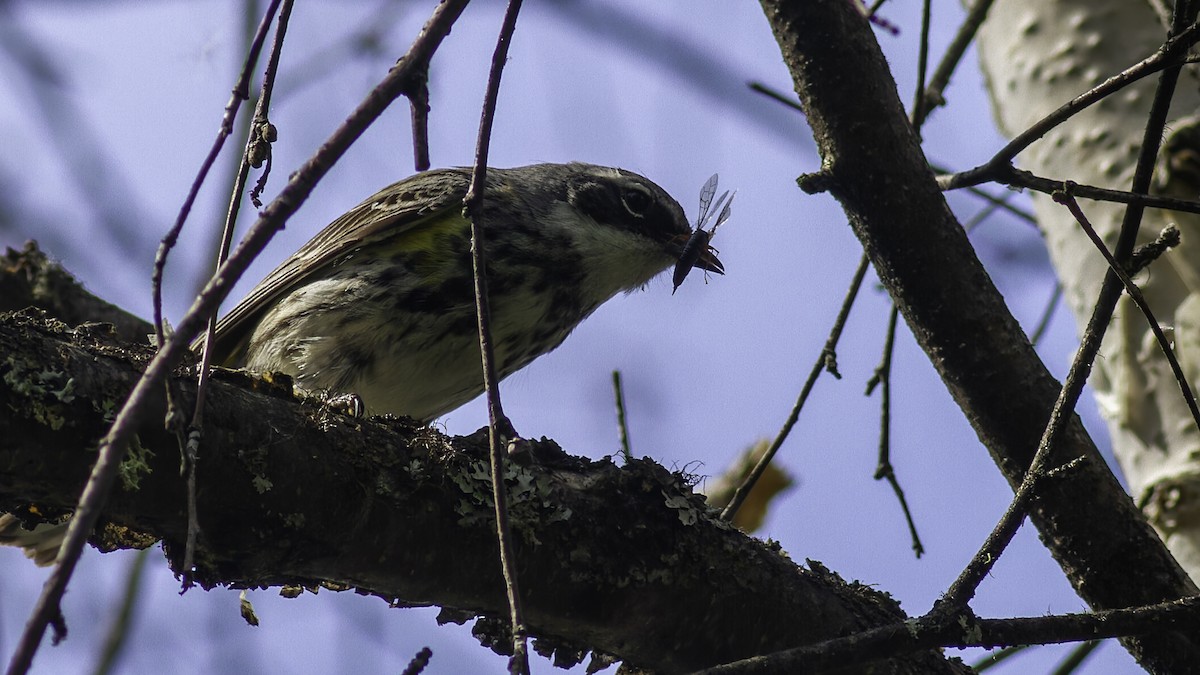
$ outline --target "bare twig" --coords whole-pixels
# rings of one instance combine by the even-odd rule
[[[1191,213],[1200,213],[1200,201],[1183,199],[1161,195],[1141,194],[1131,191],[1114,190],[1083,184],[1075,184],[1074,194],[1078,196],[1101,201],[1105,201]],[[1030,189],[1050,195],[1061,188],[1065,181],[1036,175],[1028,171],[1017,169],[1010,164],[994,166],[988,171],[986,180],[1001,183],[1012,187]],[[962,186],[948,187],[960,174],[938,176],[939,185],[946,189],[956,189]]]
[[[1049,326],[1059,302],[1060,302],[1063,294],[1062,285],[1056,282],[1054,289],[1033,332],[1030,335],[1031,344],[1036,345],[1039,343]]]
[[[914,127],[919,135],[929,109],[925,92],[929,53],[929,39],[931,20],[931,0],[922,0],[922,18],[920,38],[918,50],[918,67],[916,88],[912,110],[910,116]]]
[[[522,614],[514,549],[507,516],[507,494],[504,479],[505,450],[502,446],[502,436],[515,441],[515,431],[503,412],[496,373],[490,327],[490,315],[487,290],[484,226],[482,215],[490,139],[501,78],[522,0],[510,0],[503,21],[491,65],[478,135],[475,161],[469,189],[464,199],[464,214],[470,221],[472,262],[483,375],[489,414],[490,452],[493,493],[501,562],[510,613],[513,654],[509,662],[509,671],[514,675],[527,674],[529,669],[525,626]]]
[[[868,7],[864,6],[861,8],[865,16],[871,23],[892,35],[898,35],[900,31],[897,26],[877,14],[878,11],[887,0],[876,0]]]
[[[972,194],[1011,213],[1032,225],[1036,226],[1036,217],[1029,211],[1009,204],[1009,195],[998,197],[973,185],[965,188]],[[763,83],[751,81],[747,85],[750,89],[797,111],[803,113],[803,108],[800,103],[782,92],[770,87]],[[940,173],[948,173],[947,170],[935,164],[931,163],[932,168]]]
[[[1175,33],[1152,55],[1066,103],[1019,134],[984,164],[972,169],[939,179],[943,190],[955,189],[992,180],[995,173],[1011,163],[1018,154],[1051,130],[1097,102],[1145,77],[1168,68],[1178,69],[1190,48],[1200,39],[1200,25],[1193,23]]]
[[[975,186],[967,188],[969,193],[987,202],[988,207],[1005,211],[1033,227],[1037,227],[1036,216],[1029,210],[1011,204],[1011,198],[1014,192],[1009,191],[1001,196],[996,196]],[[971,230],[976,223],[969,221],[963,224],[964,229]],[[979,217],[977,222],[981,222],[991,211],[986,211]]]
[[[165,343],[162,307],[162,278],[168,254],[175,245],[197,196],[226,140],[233,133],[233,125],[242,102],[248,99],[249,84],[254,66],[262,49],[272,19],[282,0],[273,0],[264,14],[248,50],[246,60],[230,99],[226,106],[218,133],[193,182],[172,227],[164,237],[157,252],[152,276],[153,316],[157,346],[161,347]]]
[[[94,527],[116,477],[118,467],[153,395],[189,349],[189,344],[202,330],[208,318],[236,281],[275,233],[302,204],[315,185],[363,132],[403,90],[407,77],[418,64],[426,64],[465,6],[467,0],[447,0],[437,7],[408,52],[346,120],[292,176],[277,198],[267,206],[235,251],[204,288],[148,365],[98,446],[97,459],[69,526],[57,565],[48,578],[9,664],[8,675],[18,675],[27,672],[48,624],[60,615],[60,602],[88,536]]]
[[[1002,207],[996,203],[988,203],[985,207],[981,209],[961,224],[964,230],[969,233],[984,222],[994,213]]]
[[[618,429],[622,456],[626,463],[633,460],[629,438],[621,375],[620,370],[614,370],[612,374],[613,386],[617,417]]]
[[[985,18],[994,0],[976,0],[950,44],[930,79],[924,91],[924,112],[927,116],[929,111],[945,104],[944,92],[954,72]]]
[[[143,574],[151,549],[147,548],[136,552],[133,556],[128,569],[120,606],[112,616],[112,623],[106,635],[100,658],[92,675],[107,675],[113,671],[118,658],[126,644],[137,604],[143,590],[142,583]]]
[[[1148,2],[1155,11],[1164,29],[1168,29],[1170,27],[1172,12],[1167,0],[1148,0]],[[1175,0],[1169,0],[1172,2]]]
[[[1128,274],[1133,275],[1137,274],[1152,262],[1156,260],[1168,250],[1179,245],[1182,240],[1182,234],[1175,225],[1167,225],[1154,241],[1141,245],[1134,249],[1130,259],[1126,263],[1124,267]]]
[[[280,83],[276,90],[278,97],[291,98],[308,88],[317,85],[332,74],[344,73],[349,65],[359,61],[366,62],[370,65],[384,64],[388,49],[389,36],[414,5],[403,0],[376,0],[358,25],[340,35],[336,35],[331,43],[320,46],[313,45],[312,49],[294,56],[293,66],[288,70],[291,77]]]
[[[798,101],[794,100],[788,95],[769,86],[764,83],[756,81],[747,82],[747,85],[751,90],[766,96],[774,100],[799,112],[803,113],[804,111],[802,106]]]
[[[205,239],[196,245],[196,250],[212,253],[211,270],[200,266],[195,273],[195,280],[188,287],[193,293],[199,291],[212,275],[212,270],[219,266],[217,259],[221,246],[223,228],[204,228]],[[240,16],[241,42],[248,46],[253,42],[262,13],[259,6],[260,0],[246,0],[240,7]],[[229,174],[228,183],[222,190],[216,192],[216,198],[224,200],[227,207],[228,200],[226,196],[235,190],[234,186],[246,180],[238,176],[240,167],[243,163],[243,154],[234,155],[230,152],[227,156]],[[229,134],[235,137],[245,139],[250,133],[253,116],[239,115],[236,121],[236,126]],[[247,103],[254,103],[253,98],[248,98]]]
[[[430,110],[428,84],[428,74],[426,73],[420,77],[420,81],[414,84],[409,94],[414,155],[414,165],[417,172],[428,170],[431,165],[429,145],[428,116]]]
[[[1020,653],[1029,649],[1032,645],[1016,645],[1005,647],[994,651],[970,666],[975,672],[983,672],[991,668]]]
[[[783,443],[787,438],[798,419],[799,415],[821,372],[827,370],[836,377],[840,378],[836,365],[836,347],[869,265],[868,257],[864,254],[860,260],[838,314],[825,344],[814,364],[788,417],[768,449],[764,452],[721,513],[721,518],[727,521],[732,519]]]
[[[921,618],[764,656],[758,656],[700,671],[695,675],[731,675],[747,673],[778,672],[820,673],[839,670],[881,659],[938,647],[991,647],[1001,644],[1052,644],[1134,635],[1149,631],[1193,626],[1200,614],[1200,595],[1187,598],[1133,608],[1097,611],[1092,613],[1001,619],[979,619],[969,615],[960,616],[960,621],[945,623]]]
[[[1068,183],[1063,191],[1054,194],[1054,200],[1067,207],[1093,244],[1105,259],[1111,272],[1116,275],[1134,303],[1143,314],[1176,380],[1183,398],[1198,428],[1200,428],[1200,409],[1168,339],[1154,315],[1139,287],[1134,282],[1122,265],[1118,263],[1090,222],[1071,193],[1072,185]]]
[[[1090,640],[1076,646],[1067,657],[1049,675],[1070,675],[1076,672],[1085,659],[1089,656],[1102,644],[1102,640]]]
[[[924,554],[924,548],[916,529],[914,519],[902,488],[895,474],[894,468],[890,461],[890,422],[891,398],[890,377],[899,312],[894,303],[890,311],[882,359],[867,387],[866,395],[870,396],[876,386],[880,387],[881,395],[879,452],[876,470],[873,476],[875,480],[887,480],[899,502],[909,530],[913,551],[918,558]]]
[[[879,451],[877,465],[873,476],[875,480],[886,479],[897,498],[906,521],[915,555],[919,558],[924,552],[907,500],[890,460],[891,382],[890,378],[899,312],[898,308],[893,302],[889,315],[881,361],[867,385],[866,395],[870,396],[876,386],[881,386]],[[925,79],[929,46],[928,36],[931,13],[930,2],[926,0],[923,4],[922,21],[922,32],[919,50],[918,79],[910,121],[918,136],[926,118],[928,100],[925,95]],[[992,201],[985,213],[997,205]],[[964,229],[969,230],[974,225],[965,225]]]

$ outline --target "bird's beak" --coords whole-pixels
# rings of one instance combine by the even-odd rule
[[[694,267],[719,274],[724,274],[724,268],[722,263],[716,256],[711,247],[705,247],[698,258],[693,264]]]
[[[667,248],[667,253],[681,264],[686,263],[683,259],[686,254],[694,257],[689,266],[684,269],[698,268],[719,274],[724,274],[724,266],[717,257],[712,246],[702,245],[698,254],[688,251],[688,244],[692,237],[691,234],[677,236],[669,242]]]
[[[708,244],[712,233],[698,229],[689,234],[680,235],[672,240],[668,246],[668,252],[677,259],[673,274],[673,294],[685,279],[692,268],[699,268],[719,274],[724,274],[723,265],[716,256],[713,248]]]

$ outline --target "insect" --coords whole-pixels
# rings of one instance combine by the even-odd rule
[[[673,295],[702,256],[707,256],[709,265],[700,265],[708,270],[723,274],[723,266],[711,252],[716,250],[709,244],[717,228],[731,216],[731,206],[736,190],[732,193],[726,191],[713,203],[718,183],[718,174],[713,174],[702,187],[700,194],[698,215],[695,229],[686,242],[673,273]],[[720,211],[710,231],[703,229],[712,215]]]

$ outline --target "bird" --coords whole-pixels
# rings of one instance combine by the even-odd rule
[[[429,422],[470,400],[483,391],[470,247],[470,226],[462,207],[472,174],[468,167],[423,172],[384,188],[337,219],[272,272],[216,325],[212,355],[214,364],[289,374],[301,390],[354,394],[360,398],[367,414],[391,413]],[[651,180],[630,171],[579,163],[489,168],[481,210],[492,338],[498,378],[505,377],[560,345],[578,324],[614,295],[638,289],[679,260],[692,231],[681,205]],[[724,267],[707,249],[693,263],[696,268],[720,272]]]
[[[460,167],[424,171],[389,185],[337,218],[263,279],[216,324],[210,351],[214,365],[290,375],[299,390],[319,394],[349,394],[360,400],[367,415],[400,414],[428,424],[484,391],[474,293],[470,222],[462,211],[473,169]],[[618,293],[638,290],[674,264],[723,274],[723,265],[709,247],[687,246],[695,234],[678,202],[648,178],[624,169],[573,162],[487,169],[482,205],[477,212],[481,218],[497,376],[503,378],[559,346],[585,318]],[[32,531],[14,514],[0,514],[0,544],[21,546],[40,566],[54,562],[66,524],[42,524]]]

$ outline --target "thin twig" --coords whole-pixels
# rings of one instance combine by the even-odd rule
[[[1096,200],[1191,213],[1200,213],[1200,201],[1176,198],[1163,195],[1139,194],[1135,192],[1110,189],[1083,184],[1075,184],[1075,194],[1080,197]],[[1028,171],[1017,169],[1010,164],[993,167],[986,180],[1003,184],[1016,188],[1030,189],[1050,195],[1061,188],[1066,181],[1036,175]],[[938,176],[938,184],[944,189],[958,189],[965,186],[948,187],[959,174]]]
[[[914,96],[913,108],[910,115],[913,125],[919,136],[928,111],[925,92],[929,53],[929,39],[931,23],[931,0],[922,0],[922,17],[921,30],[918,51],[918,67],[916,88]]]
[[[822,369],[829,368],[836,376],[835,354],[834,349],[842,327],[868,265],[867,259],[864,255],[835,325],[826,346],[810,374],[787,420],[767,451],[763,454],[735,492],[729,503],[722,512],[721,518],[731,520],[767,467],[793,427],[806,400]],[[886,478],[897,496],[910,531],[914,549],[919,557],[923,550],[907,500],[893,471],[885,471],[882,476],[877,472],[876,479]],[[750,88],[798,111],[804,111],[798,103],[762,83],[750,82]],[[1007,204],[1005,199],[998,198],[979,190],[992,206],[1012,210],[1019,216],[1032,220],[1032,215],[1020,212]],[[890,397],[884,397],[883,424],[887,429],[890,407]],[[880,444],[888,444],[886,430]],[[894,326],[889,335],[894,335]],[[881,453],[886,453],[886,449],[881,449]],[[890,338],[887,344],[893,344]]]
[[[1118,263],[1090,222],[1071,193],[1071,186],[1068,182],[1065,190],[1055,194],[1053,198],[1056,202],[1066,206],[1097,249],[1108,263],[1110,271],[1119,278],[1130,298],[1142,313],[1176,379],[1181,393],[1198,429],[1200,429],[1200,409],[1168,339],[1148,304],[1141,290],[1133,281],[1122,265]]]
[[[1036,346],[1040,341],[1047,330],[1063,294],[1061,283],[1056,282],[1054,289],[1033,332],[1030,336],[1030,343]]]
[[[963,230],[970,233],[994,213],[1001,208],[999,204],[994,203],[990,203],[981,209],[970,218],[962,223]]]
[[[501,78],[522,0],[510,0],[503,21],[491,65],[478,135],[475,160],[469,189],[464,199],[464,215],[470,220],[472,237],[471,246],[477,316],[483,375],[489,414],[490,453],[494,502],[501,563],[510,614],[513,644],[513,654],[509,662],[509,671],[515,675],[528,673],[529,668],[525,625],[523,621],[514,549],[507,514],[507,497],[504,476],[505,451],[502,445],[502,435],[515,436],[515,432],[502,410],[490,330],[490,314],[487,291],[483,206],[490,139]]]
[[[939,183],[944,191],[990,181],[995,171],[1011,163],[1019,153],[1053,129],[1088,107],[1145,77],[1168,68],[1178,69],[1188,51],[1200,38],[1200,25],[1192,23],[1172,36],[1152,55],[1066,103],[1019,134],[1007,144],[986,163],[972,169],[939,179]]]
[[[430,110],[428,84],[428,74],[422,75],[419,82],[414,84],[409,94],[415,170],[419,172],[428,170],[431,165],[429,145],[428,117]]]
[[[1167,225],[1159,234],[1154,241],[1140,245],[1134,250],[1130,259],[1125,265],[1125,269],[1131,276],[1139,273],[1152,262],[1160,257],[1168,250],[1179,245],[1182,240],[1182,234],[1175,225]]]
[[[1008,204],[1009,195],[998,197],[987,192],[974,185],[965,188],[970,193],[1000,207],[1036,227],[1036,218],[1030,211]],[[746,84],[750,89],[799,112],[804,113],[802,105],[785,94],[761,82],[752,81]],[[945,174],[950,172],[934,163],[930,163],[931,168],[940,173]]]
[[[194,552],[200,529],[198,516],[197,499],[196,466],[198,460],[201,432],[199,427],[193,426],[186,434],[182,451],[183,470],[185,481],[187,516],[187,530],[185,540],[185,552],[181,575],[181,594],[193,587],[192,571],[194,564]]]
[[[1035,478],[1044,475],[1044,464],[1050,449],[1049,436],[1057,437],[1058,430],[1067,416],[1060,412],[1069,405],[1072,409],[1078,398],[1078,391],[1070,398],[1067,387],[1082,389],[1084,379],[1078,375],[1076,366],[1083,352],[1082,345],[1076,354],[1076,360],[1051,414],[1051,422],[1045,432],[1029,468],[1005,512],[983,543],[980,549],[952,584],[944,596],[935,603],[935,609],[944,608],[944,616],[952,616],[965,611],[978,586],[989,573],[1020,527],[1027,513],[1028,504],[1032,497]]]
[[[933,109],[945,104],[944,92],[953,74],[970,44],[974,39],[994,0],[976,0],[934,71],[924,92],[924,111],[926,115]]]
[[[626,463],[633,461],[633,456],[631,450],[628,431],[621,375],[620,370],[614,370],[612,374],[613,385],[619,435],[622,457]]]
[[[855,634],[763,656],[753,657],[700,671],[695,675],[731,675],[747,673],[780,672],[820,673],[848,669],[873,661],[938,648],[992,647],[998,644],[1054,644],[1133,635],[1156,630],[1185,629],[1195,623],[1200,614],[1200,595],[1187,598],[1137,607],[1075,614],[1001,619],[980,619],[965,614],[952,623],[931,622],[928,617],[880,627]]]
[[[313,47],[304,54],[296,54],[290,72],[291,76],[276,88],[277,95],[291,99],[306,89],[319,84],[331,75],[347,72],[349,66],[357,61],[372,65],[385,63],[386,50],[391,35],[413,5],[403,0],[377,0],[372,7],[363,13],[364,18],[358,25],[335,37],[333,42],[327,45]]]
[[[27,672],[48,624],[60,615],[60,602],[90,532],[94,528],[115,479],[126,450],[147,411],[147,407],[204,326],[208,317],[275,233],[303,203],[315,185],[373,121],[402,93],[407,78],[416,66],[427,63],[466,5],[467,0],[444,0],[435,10],[408,52],[337,129],[291,177],[277,198],[266,207],[235,251],[204,288],[145,369],[98,446],[97,459],[72,518],[56,566],[48,578],[9,663],[8,675],[21,675]]]
[[[975,663],[971,664],[971,668],[976,672],[983,672],[991,668],[1020,653],[1029,649],[1032,645],[1015,645],[996,650]]]
[[[924,548],[917,531],[913,517],[904,492],[895,474],[894,468],[890,461],[890,423],[891,399],[890,376],[894,350],[894,344],[898,321],[898,310],[894,304],[890,312],[882,358],[867,386],[866,395],[870,396],[876,386],[880,386],[881,396],[879,451],[876,470],[873,476],[875,480],[887,480],[898,500],[907,524],[914,553],[919,558],[924,554]]]
[[[919,558],[924,552],[907,500],[890,461],[891,381],[890,376],[892,367],[899,310],[893,301],[890,311],[881,360],[867,386],[866,395],[870,396],[877,385],[881,385],[879,454],[876,469],[873,476],[875,480],[886,479],[897,498],[906,521],[915,555]],[[926,0],[923,4],[922,32],[919,54],[918,79],[910,121],[918,136],[926,118],[925,75],[929,47],[928,36],[931,14],[930,1]],[[974,225],[965,225],[964,229],[968,231]],[[989,204],[989,209],[997,205]]]
[[[797,111],[803,113],[804,111],[803,107],[798,101],[794,100],[787,95],[761,82],[755,81],[751,81],[746,84],[750,89]]]
[[[836,347],[869,265],[869,258],[863,253],[826,342],[814,364],[790,413],[776,437],[735,492],[721,514],[723,520],[730,522],[779,449],[790,433],[798,419],[799,415],[821,372],[827,370],[836,377],[840,378],[836,365]]]
[[[93,675],[107,675],[112,672],[122,651],[127,643],[137,604],[143,592],[142,582],[143,574],[151,549],[147,548],[136,552],[129,566],[122,595],[121,604],[117,611],[112,614],[112,623],[105,637],[100,659],[93,671]]]
[[[996,196],[976,186],[967,188],[969,193],[987,202],[989,206],[1006,211],[1036,229],[1037,225],[1036,216],[1030,211],[1010,203],[1011,197],[1015,193],[1011,191],[1001,196]],[[967,224],[963,223],[966,229]]]
[[[1148,2],[1155,11],[1163,28],[1167,30],[1170,26],[1172,13],[1170,8],[1167,3],[1167,0],[1148,0]]]
[[[162,279],[167,258],[176,243],[197,196],[226,140],[233,133],[233,125],[242,102],[248,99],[249,83],[272,20],[282,0],[272,0],[260,23],[248,50],[246,59],[229,101],[226,106],[217,135],[195,178],[171,228],[161,242],[156,255],[152,278],[153,323],[155,328],[156,346],[161,348],[165,341],[162,305]]]
[[[1062,285],[1056,282],[1052,293],[1029,339],[1032,345],[1036,346],[1047,329],[1059,302],[1062,296]],[[975,227],[983,223],[986,218],[997,209],[1001,208],[1001,204],[993,203],[982,209],[963,224],[964,229],[969,232],[973,231]]]
[[[1076,672],[1081,664],[1102,644],[1102,640],[1090,640],[1076,646],[1067,657],[1049,675],[1070,675]]]
[[[878,11],[886,0],[876,0],[868,7],[862,7],[865,16],[871,24],[876,26],[894,36],[899,34],[899,28],[895,25],[877,14]]]
[[[221,247],[223,228],[204,228],[205,240],[196,246],[196,250],[213,253],[210,269],[199,268],[194,282],[187,287],[193,292],[198,292],[212,275],[211,269],[218,267],[217,255]],[[258,0],[248,0],[240,7],[242,42],[248,46],[253,41],[261,13]],[[234,185],[239,182],[238,173],[243,161],[243,154],[228,154],[230,179],[226,188],[216,193],[222,198],[234,190]],[[236,127],[230,134],[237,138],[248,138],[253,120],[253,116],[239,115],[236,121]],[[257,103],[248,98],[247,103]]]

